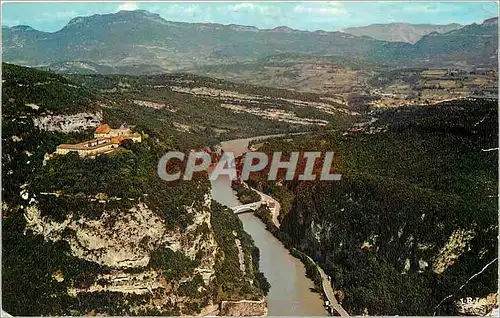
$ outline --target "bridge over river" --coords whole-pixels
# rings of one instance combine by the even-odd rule
[[[326,275],[322,268],[316,264],[316,262],[310,257],[306,255],[306,256],[312,263],[316,265],[322,279],[322,285],[323,291],[326,296],[328,300],[328,306],[330,310],[332,309],[336,311],[340,316],[350,316],[342,307],[337,300],[328,275]],[[253,212],[260,208],[263,205],[270,205],[268,204],[274,201],[268,200],[267,201],[267,197],[273,199],[271,197],[267,196],[256,190],[252,189],[261,195],[261,201],[251,203],[242,205],[238,205],[231,208],[235,214],[241,214],[246,213]],[[275,213],[275,207],[271,208],[270,209],[273,215],[273,220]],[[279,228],[279,222],[278,224],[276,219],[275,223]]]
[[[265,201],[257,201],[259,202],[255,202],[238,206],[232,207],[232,209],[236,215],[237,214],[246,213],[255,211],[263,205],[261,204],[267,204],[267,202]]]
[[[275,226],[279,229],[280,225],[278,218],[279,213],[280,209],[280,203],[273,198],[255,189],[252,188],[250,189],[260,195],[261,199],[260,201],[250,203],[241,205],[236,205],[231,207],[235,214],[240,214],[244,213],[253,212],[260,208],[262,205],[266,205],[269,209],[272,215],[272,219]]]

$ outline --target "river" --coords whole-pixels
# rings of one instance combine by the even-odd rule
[[[240,219],[243,223],[244,230],[252,237],[256,245],[260,251],[260,260],[259,265],[260,269],[268,280],[271,286],[270,290],[267,296],[268,310],[268,316],[324,316],[328,315],[319,294],[311,291],[314,286],[312,281],[306,277],[305,268],[303,264],[297,259],[290,255],[281,242],[265,229],[265,225],[256,217],[251,213],[239,214]],[[221,176],[216,181],[212,181],[212,195],[214,200],[229,207],[233,207],[240,204],[231,188],[231,183],[228,176]]]
[[[297,259],[290,255],[281,242],[265,229],[265,225],[251,213],[246,213],[238,215],[243,224],[244,229],[253,239],[260,252],[260,258],[259,267],[271,285],[267,298],[269,316],[327,316],[328,314],[318,293],[312,292],[313,282],[307,278],[304,265]],[[214,200],[226,206],[233,207],[240,205],[231,187],[231,182],[228,176],[221,176],[215,181],[211,181],[212,187],[212,196]],[[269,135],[226,141],[221,143],[222,151],[231,152],[237,157],[249,151],[249,143],[253,141],[281,137],[289,135],[297,136],[309,134],[313,132],[297,132],[299,133]],[[336,301],[331,290],[331,301],[335,303],[335,309],[344,315],[349,315]],[[378,120],[373,116],[370,121],[355,124],[361,127],[369,125]]]

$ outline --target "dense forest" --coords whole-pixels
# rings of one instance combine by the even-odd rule
[[[253,176],[249,184],[268,193],[279,201],[292,202],[282,207],[280,231],[276,234],[286,243],[311,255],[331,275],[335,289],[344,291],[343,305],[352,315],[367,312],[372,315],[455,315],[459,313],[455,301],[467,297],[486,297],[496,291],[497,281],[497,205],[497,151],[486,151],[498,147],[497,105],[493,102],[478,101],[450,102],[430,107],[406,107],[377,113],[379,120],[371,127],[347,133],[333,133],[290,140],[277,139],[268,142],[259,151],[336,151],[340,157],[334,169],[342,174],[342,180],[333,182],[270,182],[261,176]],[[472,275],[479,272],[490,262],[494,263],[468,282]]]
[[[215,202],[205,203],[210,189],[206,177],[166,186],[156,175],[158,159],[168,150],[186,151],[214,145],[225,139],[294,131],[317,130],[314,135],[266,140],[258,151],[270,152],[311,151],[336,151],[335,170],[342,174],[342,180],[334,182],[269,182],[264,174],[252,174],[247,184],[270,195],[281,203],[280,229],[275,228],[268,209],[261,208],[256,213],[276,236],[305,263],[308,275],[318,284],[317,272],[300,251],[310,255],[331,276],[335,289],[343,291],[343,305],[351,314],[392,315],[458,315],[456,301],[465,297],[486,297],[497,290],[496,263],[488,267],[479,275],[468,281],[471,276],[495,261],[497,246],[498,152],[489,150],[498,147],[498,116],[496,103],[480,100],[442,103],[438,105],[405,107],[373,112],[378,121],[359,130],[345,130],[362,116],[332,115],[311,107],[298,107],[286,99],[295,98],[319,103],[321,96],[232,83],[191,75],[176,74],[153,76],[63,76],[3,63],[2,118],[2,266],[3,308],[12,315],[73,315],[96,314],[119,315],[164,315],[197,314],[211,302],[225,300],[260,299],[271,287],[258,268],[259,252],[233,212]],[[193,274],[204,256],[200,253],[192,258],[172,249],[167,240],[149,252],[149,262],[142,267],[125,269],[125,273],[155,270],[176,295],[188,300],[181,304],[167,299],[160,308],[145,306],[166,295],[161,291],[138,295],[106,291],[79,293],[77,298],[68,294],[68,288],[87,288],[96,284],[106,286],[98,277],[116,272],[116,268],[75,257],[68,241],[76,234],[70,229],[63,231],[59,241],[51,240],[27,228],[26,211],[36,205],[45,221],[63,223],[70,219],[100,220],[104,215],[125,214],[138,204],[145,204],[166,229],[185,234],[196,218],[187,208],[208,212],[211,226],[199,226],[193,234],[207,241],[212,236],[216,245],[213,279],[205,286],[201,274]],[[104,121],[115,127],[125,122],[144,137],[141,144],[125,142],[111,154],[90,159],[72,153],[46,160],[60,143],[75,143],[93,138],[92,129],[81,129],[70,132],[42,129],[33,120],[44,116],[65,116],[82,112],[101,114]],[[282,108],[300,117],[328,119],[329,123],[321,129],[265,119],[252,114],[233,112],[220,107],[222,96],[203,96],[172,90],[169,86],[205,87],[258,96],[262,108]],[[258,194],[243,186],[234,186],[240,201],[244,203],[260,200]],[[245,275],[240,270],[239,249],[244,253]],[[251,108],[253,101],[239,101],[241,105]]]
[[[157,175],[158,160],[166,151],[191,149],[209,142],[206,134],[199,135],[175,131],[170,124],[162,124],[162,110],[140,107],[121,95],[106,95],[93,85],[85,86],[59,75],[3,63],[2,162],[2,222],[3,226],[2,249],[2,279],[3,309],[13,315],[79,315],[94,314],[117,315],[164,315],[197,314],[208,304],[223,300],[259,299],[270,289],[267,281],[258,268],[258,252],[237,217],[215,204],[206,206],[206,198],[210,191],[208,178],[167,185]],[[26,214],[29,209],[37,209],[44,224],[59,224],[55,230],[77,220],[85,220],[90,223],[104,220],[105,229],[112,228],[118,220],[110,216],[122,215],[138,223],[136,216],[130,212],[140,204],[146,206],[165,229],[183,235],[194,222],[192,211],[208,211],[212,227],[200,226],[186,238],[197,236],[208,242],[213,234],[217,245],[214,279],[206,285],[200,275],[193,272],[205,255],[200,252],[193,259],[173,249],[167,240],[149,253],[149,262],[142,267],[118,268],[83,259],[75,255],[73,243],[78,233],[68,227],[51,239],[34,231]],[[142,135],[142,143],[123,142],[117,150],[109,154],[92,158],[84,158],[75,153],[47,158],[59,144],[79,142],[93,138],[93,129],[81,129],[73,132],[49,131],[36,125],[35,118],[50,117],[62,118],[83,112],[102,114],[105,121],[116,127],[125,122]],[[160,288],[144,295],[109,291],[84,291],[97,286],[104,288],[113,283],[101,277],[120,274],[127,275],[157,272],[169,293]],[[233,231],[238,234],[245,255],[246,275],[241,275],[235,243],[226,242],[229,237],[234,238]],[[129,242],[147,251],[152,243],[145,238],[139,242]],[[183,303],[172,301],[168,296],[184,298]],[[81,290],[76,296],[67,292],[71,289]],[[151,306],[161,298],[162,306]],[[201,100],[193,98],[190,102],[197,103]]]
[[[218,290],[218,297],[222,300],[234,300],[240,298],[246,299],[259,300],[259,296],[266,295],[269,290],[270,286],[267,280],[259,270],[259,251],[253,244],[253,240],[243,229],[242,223],[232,210],[213,201],[211,219],[217,241],[222,248],[222,252],[218,255],[216,263],[217,273],[217,277],[216,282]],[[235,239],[236,236],[241,240],[242,248],[245,252],[245,262],[246,270],[251,273],[250,278],[243,276],[239,268],[238,250],[235,245],[227,243]]]
[[[100,75],[74,75],[67,75],[72,80],[87,89],[100,92],[108,101],[103,111],[106,121],[113,125],[120,125],[124,120],[150,135],[169,139],[177,149],[199,148],[214,145],[221,141],[253,136],[291,132],[328,129],[346,127],[351,123],[362,119],[342,113],[333,114],[319,110],[313,107],[299,107],[290,101],[294,99],[304,102],[323,102],[322,95],[236,83],[189,74],[166,74],[150,76]],[[312,125],[303,125],[270,119],[243,112],[236,112],[219,106],[223,103],[251,108],[286,111],[300,118],[309,118],[326,120],[330,123],[323,127]],[[204,89],[212,91],[212,95],[198,95],[187,92],[192,89],[197,90]],[[137,101],[152,103],[163,108],[138,107]],[[330,107],[345,107],[330,101]],[[185,91],[177,91],[179,86]],[[176,129],[180,123],[182,128]]]

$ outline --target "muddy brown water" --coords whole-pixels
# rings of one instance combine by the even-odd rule
[[[256,217],[251,212],[238,215],[243,224],[244,229],[253,239],[260,252],[260,260],[259,265],[260,269],[268,280],[271,286],[270,290],[267,296],[268,310],[268,316],[324,316],[328,315],[319,294],[312,291],[313,286],[313,282],[307,278],[304,265],[297,259],[292,256],[285,248],[281,242],[265,229],[265,225]],[[231,183],[228,176],[221,176],[216,181],[212,181],[212,195],[214,200],[229,207],[233,207],[240,204],[231,188]]]

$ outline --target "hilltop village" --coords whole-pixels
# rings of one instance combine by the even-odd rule
[[[123,124],[117,129],[110,128],[109,124],[102,124],[94,131],[94,139],[76,144],[61,144],[57,146],[55,154],[58,155],[64,155],[75,150],[81,157],[91,157],[102,154],[108,153],[119,147],[121,143],[126,140],[131,140],[134,142],[142,142],[142,137],[140,133],[134,132],[125,124]]]

